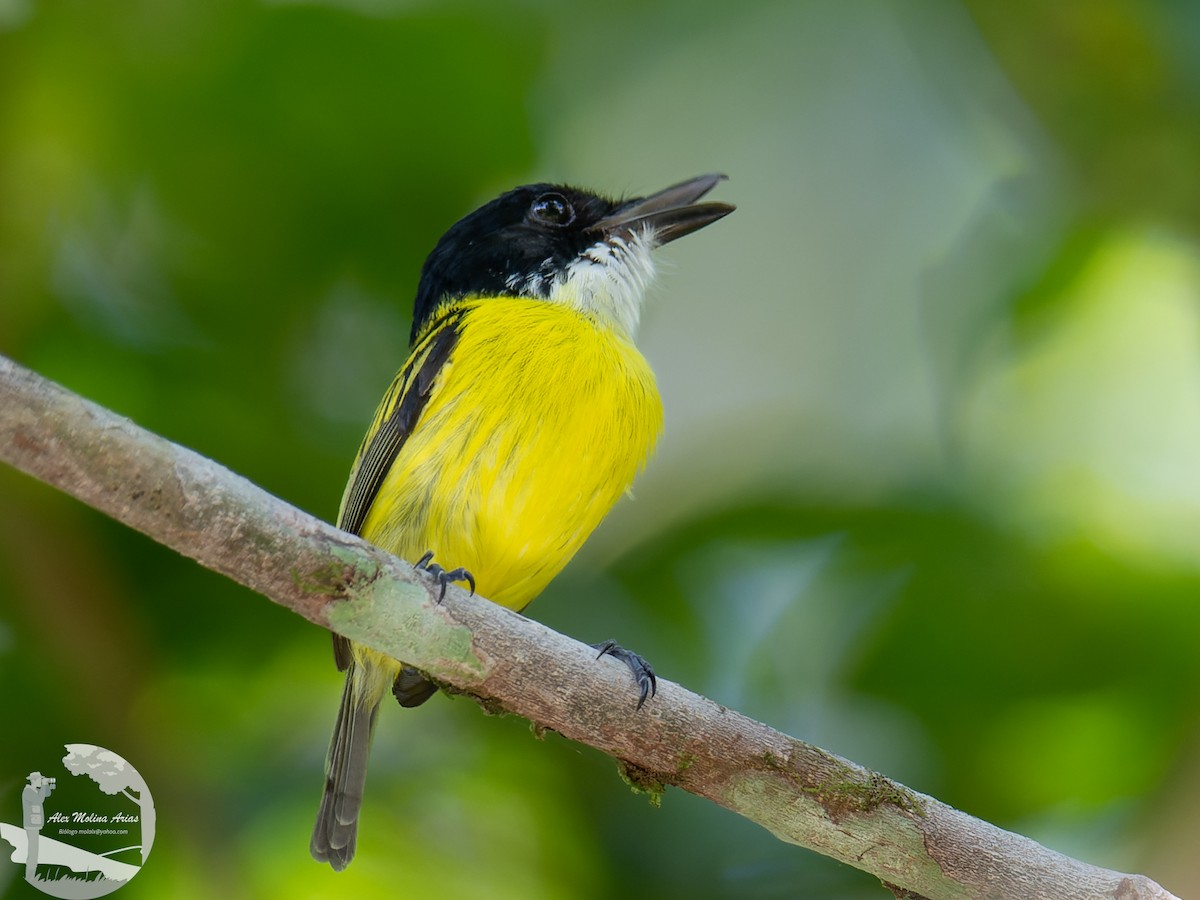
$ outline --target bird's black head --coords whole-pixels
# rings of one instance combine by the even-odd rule
[[[649,250],[710,223],[732,211],[732,205],[696,202],[723,177],[710,174],[676,185],[649,197],[620,201],[571,187],[543,183],[517,187],[461,219],[444,234],[424,264],[414,307],[412,341],[416,341],[441,305],[466,296],[516,296],[570,303],[613,318],[629,331],[630,305],[634,327],[642,290],[652,273]]]

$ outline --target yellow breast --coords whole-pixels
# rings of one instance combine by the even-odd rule
[[[410,561],[431,549],[440,565],[471,570],[480,594],[513,609],[522,609],[561,570],[629,486],[650,455],[662,425],[662,407],[650,367],[629,339],[564,305],[516,298],[465,300],[458,308],[466,310],[453,353],[438,375],[428,403],[393,464],[364,523],[362,536]]]

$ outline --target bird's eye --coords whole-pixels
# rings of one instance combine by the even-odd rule
[[[562,194],[551,192],[538,196],[530,206],[530,215],[533,220],[540,223],[560,227],[569,226],[575,219],[575,210],[569,201]]]

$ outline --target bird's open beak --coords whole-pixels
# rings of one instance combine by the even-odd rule
[[[591,228],[608,236],[621,233],[652,232],[656,244],[662,245],[682,237],[708,225],[727,215],[735,209],[734,205],[718,202],[698,203],[717,183],[726,179],[724,175],[708,174],[672,186],[650,196],[627,201]]]

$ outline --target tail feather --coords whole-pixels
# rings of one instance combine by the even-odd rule
[[[355,853],[358,821],[363,799],[370,743],[381,700],[381,691],[369,689],[366,683],[375,680],[365,676],[358,662],[349,667],[327,759],[325,787],[318,811],[309,850],[316,860],[329,863],[338,872],[348,865]]]

